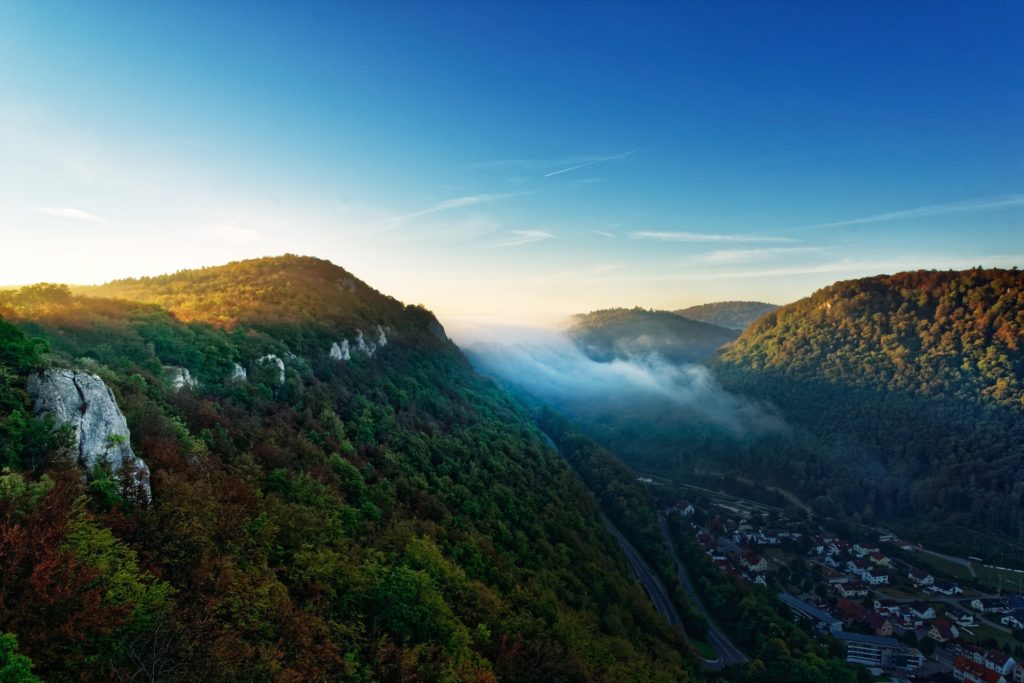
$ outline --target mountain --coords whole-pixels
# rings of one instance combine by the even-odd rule
[[[959,553],[1024,561],[1024,383],[1024,273],[1017,270],[972,270],[957,272],[918,271],[840,282],[762,317],[718,356],[712,369],[726,388],[773,402],[792,421],[820,441],[806,448],[787,448],[745,463],[812,496],[821,512],[841,511],[869,520],[898,524],[941,547],[959,543]]]
[[[631,309],[609,309],[573,316],[568,334],[587,356],[601,362],[655,353],[674,363],[695,363],[707,359],[720,347],[734,340],[739,335],[736,331],[706,323],[687,319],[665,311],[650,311],[638,307]]]
[[[777,305],[760,302],[748,301],[725,301],[698,305],[674,311],[678,315],[694,320],[708,323],[727,328],[741,331],[745,329],[764,314],[777,309]]]
[[[429,311],[388,298],[328,261],[289,255],[81,289],[43,284],[0,293],[0,444],[0,505],[0,631],[10,632],[46,681],[127,679],[235,681],[408,680],[483,681],[689,680],[697,677],[681,636],[658,619],[601,519],[593,497],[537,431],[524,409],[472,369]],[[104,435],[88,416],[90,400],[81,399],[82,418],[59,430],[61,417],[27,392],[50,376],[91,383],[95,395],[110,395],[106,413],[124,418],[127,430]],[[103,454],[103,437],[110,449],[128,449],[149,468],[144,488]],[[88,460],[74,458],[73,443],[101,444]]]

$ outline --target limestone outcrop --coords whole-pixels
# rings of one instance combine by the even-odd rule
[[[91,473],[97,464],[106,463],[115,473],[124,472],[133,478],[147,499],[150,497],[149,468],[133,451],[130,444],[130,434],[124,415],[119,408],[112,392],[99,376],[87,372],[65,369],[52,369],[30,375],[27,388],[33,399],[35,414],[50,414],[58,424],[71,426],[73,430],[73,447],[78,464],[85,473]]]

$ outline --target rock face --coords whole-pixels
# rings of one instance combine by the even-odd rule
[[[228,382],[237,383],[245,382],[247,379],[247,371],[239,364],[235,362],[231,374],[228,378]]]
[[[34,401],[34,409],[37,414],[51,414],[58,424],[69,425],[73,428],[76,457],[79,465],[86,473],[91,472],[97,463],[107,463],[114,472],[124,471],[131,474],[148,500],[150,496],[149,470],[145,463],[133,453],[130,443],[130,435],[124,415],[118,407],[111,391],[98,376],[85,372],[63,369],[53,369],[30,375],[27,388]]]
[[[333,343],[329,351],[330,359],[341,361],[350,361],[353,352],[360,352],[371,358],[379,349],[388,344],[385,328],[378,324],[376,328],[376,341],[367,341],[362,330],[357,329],[354,342],[350,343],[348,339],[343,338],[338,342]]]
[[[285,366],[283,360],[275,354],[267,354],[257,359],[257,363],[261,365],[269,363],[277,366],[279,372],[278,379],[279,384],[284,384],[285,380]]]
[[[173,390],[177,392],[184,388],[194,389],[198,387],[198,382],[191,374],[187,368],[176,366],[165,366],[163,368],[165,375],[170,382]]]
[[[351,354],[349,341],[346,339],[342,339],[339,344],[338,342],[333,343],[329,352],[331,360],[346,361],[351,360]]]

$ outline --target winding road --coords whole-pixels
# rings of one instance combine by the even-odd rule
[[[666,518],[659,512],[657,518],[661,533],[676,563],[680,583],[698,609],[708,622],[707,640],[719,655],[719,660],[705,663],[706,668],[716,670],[730,665],[745,663],[749,660],[731,641],[721,630],[703,604],[689,577],[685,567],[679,557],[674,543],[670,534]]]
[[[602,514],[602,520],[605,526],[618,542],[634,572],[653,602],[656,611],[663,616],[672,627],[682,631],[682,621],[663,584],[650,568],[634,547],[606,517]]]

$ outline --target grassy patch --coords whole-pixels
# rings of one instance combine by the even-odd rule
[[[718,659],[719,657],[714,648],[708,643],[702,640],[690,637],[687,642],[699,656],[704,659],[713,661]]]

